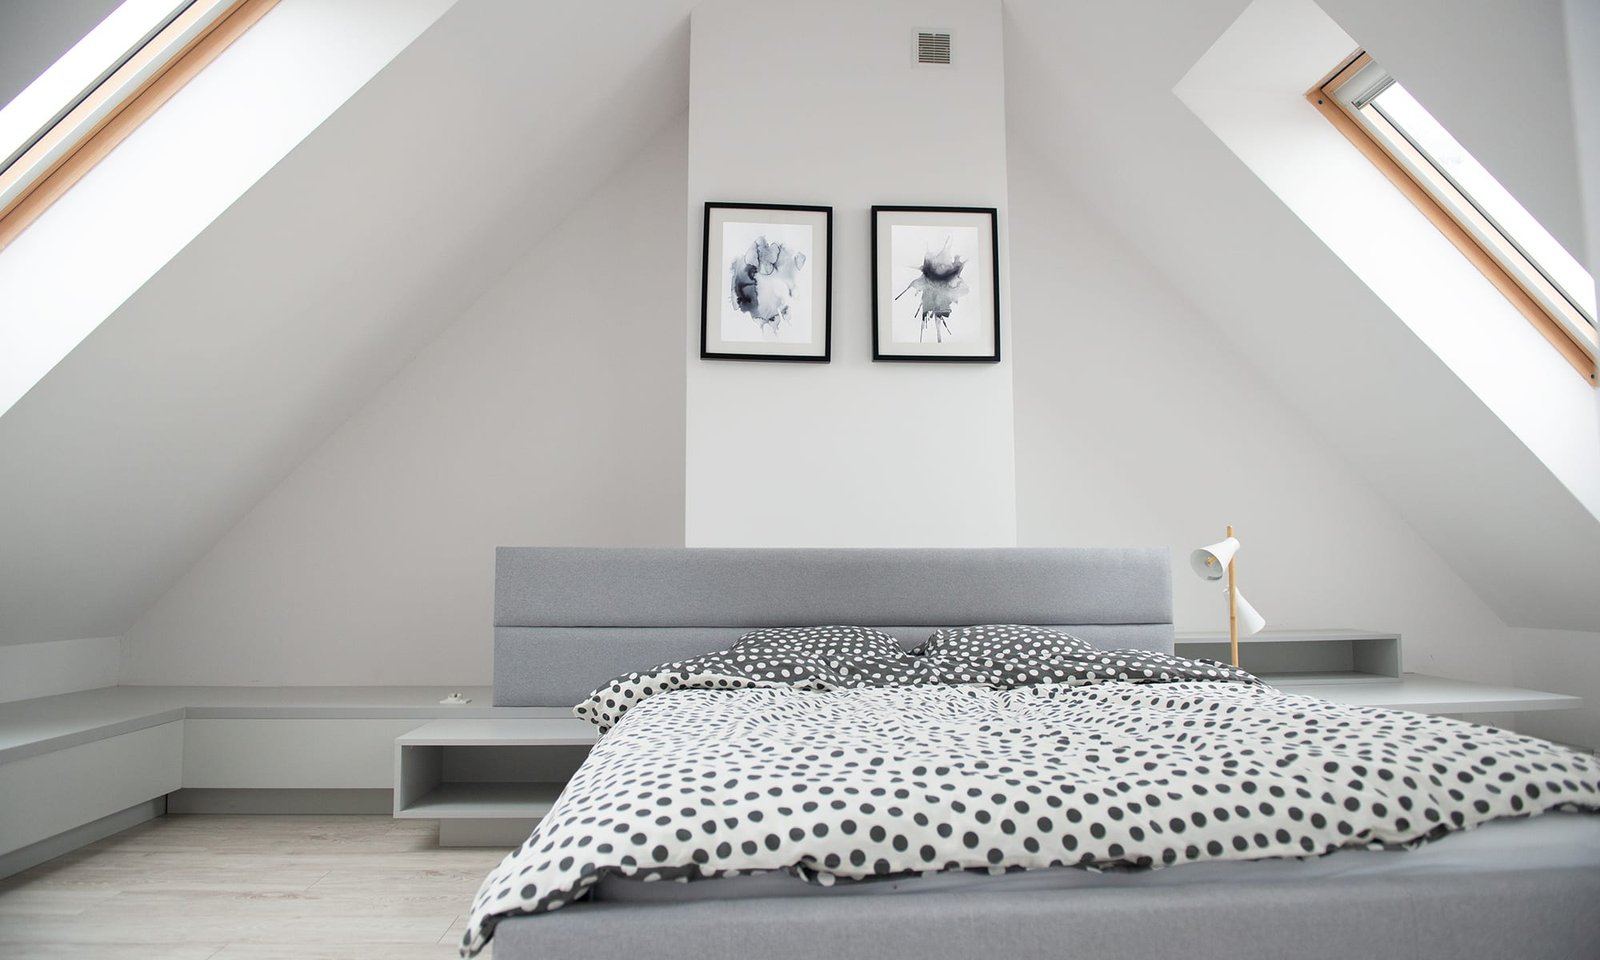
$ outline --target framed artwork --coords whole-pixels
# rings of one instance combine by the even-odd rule
[[[701,358],[710,359],[828,362],[830,358],[831,316],[831,207],[708,202],[705,207],[702,291]]]
[[[873,206],[872,214],[873,361],[930,361],[997,362],[1001,357],[997,213],[996,208]]]

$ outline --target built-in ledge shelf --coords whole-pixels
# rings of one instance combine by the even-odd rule
[[[1312,670],[1256,674],[1276,685],[1356,683],[1389,682],[1394,683],[1401,682],[1399,677],[1390,676],[1359,671],[1319,671]]]
[[[1240,666],[1264,679],[1301,679],[1311,682],[1362,682],[1385,678],[1396,679],[1401,675],[1400,634],[1348,629],[1324,630],[1269,630],[1240,640]],[[1231,656],[1227,633],[1183,633],[1176,637],[1175,648],[1178,655],[1230,662]]]
[[[1400,634],[1350,629],[1269,630],[1240,640],[1240,666],[1284,692],[1316,697],[1346,704],[1455,715],[1571,709],[1583,705],[1580,697],[1535,690],[1401,672]],[[1178,633],[1174,650],[1181,656],[1230,662],[1231,657],[1227,633]]]

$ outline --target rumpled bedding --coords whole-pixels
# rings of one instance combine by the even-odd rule
[[[580,898],[607,873],[663,881],[782,870],[813,883],[857,882],[903,873],[964,869],[996,872],[1070,866],[1110,869],[1162,868],[1195,861],[1316,856],[1350,846],[1413,845],[1497,818],[1600,808],[1600,767],[1592,756],[1510,732],[1419,714],[1344,705],[1282,693],[1229,666],[1138,651],[1112,652],[1016,637],[968,635],[914,657],[858,628],[831,628],[840,634],[794,638],[765,631],[730,650],[629,675],[602,687],[575,711],[608,730],[533,834],[488,876],[476,897],[461,953],[477,954],[503,916],[553,911]]]
[[[1210,660],[1196,660],[1142,650],[1101,650],[1080,639],[1051,629],[1021,625],[981,625],[938,631],[914,652],[903,651],[897,640],[877,630],[855,626],[772,628],[750,631],[727,650],[662,665],[613,679],[573,709],[577,716],[593,721],[603,732],[615,725],[629,708],[647,698],[678,689],[746,689],[754,687],[781,687],[811,691],[854,689],[877,686],[923,686],[977,684],[1007,688],[1053,683],[1074,686],[1119,679],[1140,682],[1207,680],[1247,684],[1261,684],[1251,673]]]

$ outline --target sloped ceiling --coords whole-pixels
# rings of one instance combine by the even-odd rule
[[[687,3],[634,0],[600,5],[573,0],[533,4],[470,0],[452,9],[119,309],[0,420],[0,644],[119,634],[298,461],[598,184],[687,106]]]
[[[1272,194],[1176,98],[1171,89],[1246,6],[1245,0],[1129,0],[1113,4],[1061,4],[1040,0],[1007,0],[1008,130],[1031,144],[1214,324],[1218,332],[1278,390],[1510,625],[1595,629],[1600,620],[1600,521]],[[1431,37],[1431,63],[1465,65],[1482,79],[1515,77],[1520,63],[1564,63],[1560,31],[1518,27],[1519,18],[1561,18],[1559,4],[1478,5],[1454,57],[1449,36]],[[1523,178],[1554,177],[1570,205],[1576,202],[1570,119],[1563,135],[1527,137],[1542,150],[1570,152],[1566,162],[1512,164],[1514,190]],[[1417,0],[1402,24],[1390,23],[1390,49],[1408,49],[1403,27],[1423,27],[1433,0]],[[1485,32],[1506,38],[1493,64],[1470,58],[1485,53],[1476,38]],[[1369,22],[1372,3],[1338,0],[1326,6],[1335,19],[1350,5]],[[1529,118],[1511,114],[1507,122],[1527,125]]]

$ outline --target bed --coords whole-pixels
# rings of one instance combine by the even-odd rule
[[[623,753],[662,773],[662,793],[679,757],[702,767],[671,788],[705,805],[735,805],[749,783],[718,775],[715,749],[732,747],[726,763],[805,734],[822,747],[835,729],[842,757],[858,739],[838,725],[851,708],[876,719],[864,736],[907,746],[885,766],[884,785],[926,775],[930,803],[957,786],[912,763],[917,750],[998,743],[1001,763],[1031,753],[1065,709],[1127,725],[1160,716],[1170,729],[1270,716],[1269,740],[1307,724],[1362,727],[1367,753],[1415,752],[1417,742],[1442,744],[1436,777],[1492,773],[1472,751],[1486,750],[1528,772],[1500,787],[1453,781],[1438,788],[1484,806],[1481,817],[1444,810],[1432,841],[1293,857],[1272,837],[1322,853],[1331,834],[1272,809],[1277,829],[1231,831],[1246,847],[1193,857],[1151,861],[1124,833],[1133,817],[1108,819],[1119,858],[1158,869],[1106,869],[1104,848],[1080,865],[1060,852],[1023,870],[997,859],[992,868],[905,870],[920,845],[878,831],[881,878],[819,854],[834,838],[797,837],[819,852],[806,869],[731,870],[685,883],[715,858],[714,837],[679,827],[682,854],[640,834],[642,866],[613,871],[564,854],[553,831],[541,858],[532,838],[486,880],[480,899],[508,896],[524,879],[571,875],[561,893],[529,915],[475,903],[499,960],[547,960],[639,950],[653,957],[969,957],[980,952],[1029,957],[1296,957],[1543,958],[1600,956],[1600,818],[1577,811],[1515,816],[1547,809],[1588,810],[1600,785],[1591,758],[1449,721],[1310,702],[1232,678],[1163,670],[1172,649],[1170,558],[1164,549],[636,549],[502,548],[497,555],[494,702],[514,706],[588,705],[614,724],[567,792],[586,791],[591,813],[566,811],[571,823],[609,821],[610,796],[629,796]],[[722,654],[753,629],[848,623],[893,637],[901,657],[942,628],[976,624],[1040,624],[1084,640],[1076,670],[1155,668],[1160,683],[1092,682],[1072,673],[1040,686],[873,681],[847,691],[843,682],[742,682],[798,667],[760,647],[734,665]],[[1388,795],[1340,770],[1321,799],[1336,805]],[[1262,791],[1294,788],[1308,777],[1280,759],[1258,771]],[[963,832],[958,826],[945,848],[930,832],[922,846],[932,867],[951,866]],[[1060,837],[1083,805],[1069,803],[1027,829]],[[639,674],[667,661],[710,663],[712,668]],[[1194,770],[1194,755],[1144,759]],[[823,673],[843,666],[829,655],[805,661]],[[884,812],[909,822],[917,797]],[[1185,819],[1197,809],[1190,784],[1181,799]],[[1539,801],[1523,793],[1536,765]],[[800,798],[785,798],[790,819],[802,817]],[[1036,778],[1005,776],[1021,794]],[[598,683],[633,675],[591,699]],[[818,721],[818,703],[846,711]],[[819,776],[787,783],[856,783]],[[1099,650],[1143,651],[1114,659]],[[778,779],[770,768],[740,774]]]

